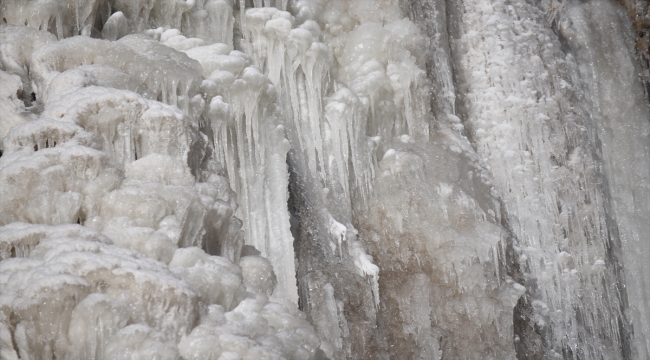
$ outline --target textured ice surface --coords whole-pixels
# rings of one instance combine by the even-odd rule
[[[593,152],[587,115],[578,100],[580,83],[576,78],[574,56],[562,53],[560,41],[548,26],[541,10],[523,2],[512,5],[506,2],[495,1],[488,5],[481,1],[463,3],[460,9],[463,17],[462,35],[451,45],[459,50],[459,66],[466,92],[463,103],[467,129],[479,155],[490,167],[495,180],[495,186],[503,198],[512,229],[518,240],[515,249],[529,279],[526,284],[536,288],[527,299],[533,306],[532,320],[543,332],[551,323],[552,353],[559,354],[567,347],[573,352],[587,358],[596,358],[621,341],[620,325],[622,300],[618,292],[615,267],[600,268],[594,265],[612,255],[609,248],[613,240],[608,232],[606,199],[599,180],[598,163]],[[585,318],[580,323],[573,319],[577,311]],[[623,355],[611,353],[607,358],[615,358]],[[591,333],[594,337],[583,337],[583,333]],[[534,301],[544,304],[540,309]],[[492,51],[496,46],[502,51]]]
[[[602,144],[599,153],[603,161],[602,172],[609,192],[608,209],[616,226],[615,230],[621,247],[621,260],[624,266],[624,278],[629,308],[625,309],[625,314],[634,332],[631,345],[635,356],[642,358],[650,356],[650,268],[647,259],[650,249],[649,235],[650,231],[650,166],[650,114],[638,74],[640,70],[632,51],[633,41],[623,9],[603,1],[597,1],[592,4],[569,6],[566,11],[570,21],[561,20],[560,29],[576,54],[581,78],[584,79],[585,95],[590,100],[587,105],[593,118],[593,136]]]
[[[645,359],[650,353],[650,321],[648,283],[650,178],[648,103],[643,94],[630,24],[621,6],[607,0],[576,2],[476,0],[241,0],[0,0],[0,359],[55,359],[359,359],[512,359],[516,358]]]
[[[199,129],[206,102],[199,92],[204,67],[181,51],[204,44],[219,34],[203,34],[207,39],[170,42],[170,46],[148,35],[128,35],[135,30],[157,25],[179,28],[182,12],[192,7],[178,3],[64,3],[54,1],[24,4],[6,1],[1,5],[4,24],[0,27],[1,45],[2,156],[0,160],[0,260],[0,309],[1,355],[3,359],[31,358],[106,359],[196,358],[313,359],[320,340],[292,302],[268,300],[276,288],[274,270],[269,261],[259,255],[238,265],[244,238],[241,221],[233,216],[238,206],[224,167],[214,158],[210,141]],[[23,26],[38,20],[37,30]]]

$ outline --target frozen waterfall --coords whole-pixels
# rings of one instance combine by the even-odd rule
[[[186,359],[584,359],[650,359],[650,6],[647,1],[605,0],[0,0],[0,359]]]

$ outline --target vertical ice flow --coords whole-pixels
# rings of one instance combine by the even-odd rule
[[[650,266],[646,258],[650,252],[650,154],[650,114],[639,76],[640,70],[632,51],[633,41],[629,22],[622,8],[606,1],[596,1],[588,4],[570,4],[565,11],[566,15],[560,21],[560,31],[571,47],[578,61],[580,76],[583,81],[586,101],[593,121],[593,135],[596,140],[598,156],[602,159],[603,185],[609,191],[607,210],[611,215],[609,230],[619,241],[628,306],[625,314],[633,329],[633,345],[635,357],[640,359],[650,357]]]

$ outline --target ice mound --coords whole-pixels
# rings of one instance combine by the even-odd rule
[[[303,331],[309,326],[305,319],[298,316],[297,312],[292,312],[284,305],[266,302],[265,296],[258,295],[258,297],[245,299],[232,311],[224,314],[223,309],[217,305],[209,306],[209,313],[202,321],[179,345],[182,356],[186,359],[217,359],[221,358],[234,359],[307,359],[313,356],[313,349],[318,343],[318,338],[311,332]]]
[[[161,45],[156,41],[144,35],[133,35],[121,38],[118,43],[81,36],[65,39],[40,48],[32,56],[32,68],[36,94],[44,101],[49,101],[50,97],[62,91],[61,87],[52,87],[51,84],[59,74],[82,65],[104,65],[118,69],[135,78],[155,94],[155,98],[170,104],[177,105],[183,110],[188,111],[190,104],[190,99],[196,95],[201,81],[200,77],[201,71],[200,65],[182,53]],[[88,49],[85,51],[73,51],[78,48]],[[152,69],[151,64],[157,64]]]
[[[308,359],[312,357],[319,342],[302,316],[283,305],[268,302],[267,296],[259,292],[270,288],[244,287],[240,267],[221,257],[209,256],[196,247],[177,250],[169,267],[134,251],[113,245],[109,239],[98,232],[78,225],[40,226],[15,223],[0,229],[3,260],[0,266],[0,316],[4,330],[15,345],[3,348],[4,358],[47,357],[95,359],[111,359],[121,356],[151,356],[159,352],[167,357],[177,353],[200,358],[229,351],[259,358],[279,358]],[[262,259],[261,264],[247,265],[248,272],[272,271]],[[208,334],[218,337],[218,343],[204,337]]]
[[[154,1],[144,0],[119,0],[111,1],[101,0],[79,1],[66,0],[62,1],[44,0],[31,1],[27,3],[19,0],[7,0],[0,7],[4,24],[22,26],[53,33],[60,39],[81,35],[97,37],[113,40],[120,38],[120,34],[140,32],[157,27],[180,28],[182,21],[189,31],[216,41],[232,38],[232,28],[234,20],[232,16],[232,4],[222,0],[211,0],[187,1],[165,0]]]
[[[272,295],[277,283],[277,279],[273,270],[271,263],[266,259],[260,256],[253,256],[249,255],[241,258],[239,264],[242,268],[242,274],[243,282],[258,289],[263,293],[268,296]]]
[[[2,263],[2,312],[5,319],[16,319],[10,324],[16,345],[14,349],[21,357],[41,356],[70,357],[80,351],[95,358],[112,335],[129,323],[146,323],[161,332],[167,340],[178,339],[193,327],[198,318],[197,297],[187,284],[174,277],[164,265],[123,248],[75,236],[72,230],[66,237],[64,231],[54,229],[50,234],[46,234],[25,257],[15,257]],[[111,311],[106,323],[97,320],[101,319],[101,312]],[[82,316],[89,312],[99,314],[95,319]]]

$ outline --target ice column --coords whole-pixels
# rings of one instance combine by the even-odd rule
[[[289,149],[289,143],[284,137],[284,128],[281,123],[275,90],[269,82],[266,76],[253,67],[244,68],[236,79],[232,73],[216,69],[204,83],[207,86],[216,86],[224,89],[223,96],[212,97],[207,115],[213,132],[217,152],[216,156],[225,164],[232,183],[239,197],[240,208],[238,212],[244,220],[246,243],[255,246],[262,254],[270,259],[278,279],[278,285],[274,296],[291,300],[296,303],[298,299],[294,261],[293,238],[291,234],[288,209],[288,175],[286,161],[286,155]]]

